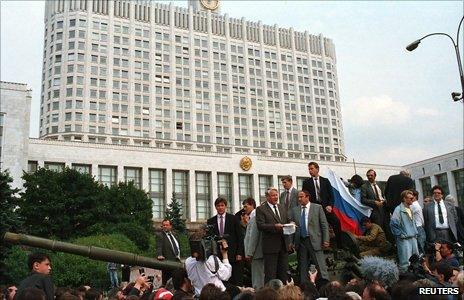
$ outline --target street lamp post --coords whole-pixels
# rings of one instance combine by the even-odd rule
[[[455,50],[458,66],[460,76],[461,88],[461,93],[453,92],[451,95],[453,100],[456,101],[462,100],[464,96],[464,75],[459,48],[459,41],[461,25],[463,25],[464,15],[458,26],[456,41],[448,34],[444,33],[434,33],[428,34],[421,38],[413,42],[406,47],[406,50],[411,51],[415,50],[418,46],[422,40],[430,36],[439,35],[447,36],[453,44]]]

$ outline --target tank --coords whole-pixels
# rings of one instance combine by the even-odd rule
[[[160,261],[154,258],[146,257],[126,252],[91,246],[77,245],[70,243],[47,239],[29,235],[6,232],[3,237],[4,241],[9,243],[30,246],[50,250],[73,254],[83,256],[95,260],[118,263],[133,266],[137,266],[163,270],[171,270],[183,267],[183,264],[179,262],[169,261]]]

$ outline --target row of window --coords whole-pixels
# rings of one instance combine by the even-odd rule
[[[195,176],[195,195],[189,195],[189,171],[177,170],[172,170],[172,190],[175,194],[176,199],[182,204],[182,212],[184,216],[189,216],[190,212],[190,203],[189,199],[193,197],[196,210],[196,220],[204,220],[210,217],[214,214],[211,210],[215,198],[219,196],[223,197],[229,201],[228,210],[231,211],[234,206],[235,201],[239,201],[239,206],[242,201],[249,197],[254,197],[254,184],[258,184],[259,190],[259,202],[265,202],[265,192],[269,187],[273,185],[273,175],[258,175],[258,183],[253,182],[253,175],[249,174],[239,174],[238,179],[239,199],[234,199],[233,192],[234,183],[232,173],[217,173],[217,195],[212,195],[211,176],[211,172],[207,172],[195,171],[193,176]],[[99,182],[107,186],[115,185],[120,180],[127,182],[132,181],[138,188],[142,189],[142,168],[132,167],[124,167],[124,178],[118,179],[118,166],[98,166],[98,174],[92,174],[92,165],[88,164],[72,164],[72,168],[83,173],[94,175]],[[153,203],[153,217],[158,220],[163,218],[167,201],[167,197],[173,197],[166,194],[166,170],[162,169],[149,169],[148,180],[148,191]],[[56,162],[45,162],[44,167],[51,170],[60,171],[64,169],[65,164]],[[38,161],[29,161],[28,166],[28,172],[35,172],[38,168]],[[301,189],[304,177],[297,177],[297,182],[296,187]],[[278,177],[278,183],[283,176],[283,175]],[[283,192],[282,188],[279,184],[281,192]]]
[[[457,196],[458,200],[462,203],[464,202],[464,169],[458,169],[460,170],[453,171],[452,174],[454,178],[456,189]],[[448,181],[448,177],[447,173],[444,173],[435,175],[436,180],[437,184],[443,188],[444,192],[444,196],[448,195],[450,194],[450,190]],[[422,189],[423,197],[432,196],[432,192],[431,190],[432,186],[431,177],[425,177],[420,179],[419,179]]]

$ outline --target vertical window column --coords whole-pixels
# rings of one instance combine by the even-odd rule
[[[239,190],[239,201],[240,203],[244,200],[249,197],[254,197],[253,194],[253,185],[252,183],[253,179],[253,175],[245,174],[239,174],[238,176]],[[258,199],[256,198],[255,198],[253,199]]]
[[[211,174],[207,172],[196,172],[195,175],[196,197],[196,216],[197,220],[207,220],[211,215],[210,204],[211,206]]]
[[[152,201],[152,205],[153,217],[156,220],[161,220],[165,217],[166,197],[166,172],[163,170],[153,169],[149,169],[149,189],[150,197]]]
[[[181,210],[183,218],[188,219],[186,220],[191,220],[190,215],[190,207],[191,209],[189,198],[189,171],[172,171],[172,189],[175,194],[176,198],[181,205]]]
[[[259,202],[261,203],[265,201],[266,201],[266,192],[269,187],[273,186],[272,183],[272,176],[270,175],[259,175]]]
[[[240,210],[235,207],[235,202],[237,202],[238,201],[234,201],[233,186],[232,174],[228,173],[217,173],[217,193],[212,195],[214,195],[214,199],[216,196],[225,198],[228,202],[229,203],[227,209],[227,210],[230,213]],[[214,202],[213,205],[214,207]]]

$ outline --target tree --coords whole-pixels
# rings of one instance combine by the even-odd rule
[[[168,204],[168,207],[165,212],[166,218],[170,220],[173,226],[174,230],[178,232],[179,233],[184,233],[186,232],[186,228],[185,219],[182,218],[181,204],[177,200],[175,192],[173,192],[172,195],[171,202],[172,203]]]
[[[18,231],[21,225],[18,217],[16,211],[15,212],[18,202],[18,200],[15,194],[19,193],[19,189],[14,189],[11,187],[11,183],[13,180],[7,171],[1,171],[0,174],[0,240],[6,231]],[[11,279],[6,277],[5,270],[4,259],[8,254],[11,248],[11,246],[5,243],[0,243],[0,278]]]
[[[89,235],[95,233],[92,226],[98,222],[102,222],[101,218],[104,208],[104,203],[101,202],[101,186],[88,174],[83,174],[75,170],[67,168],[61,172],[52,171],[44,168],[42,168],[31,174],[24,173],[23,177],[25,190],[21,195],[18,212],[24,223],[24,228],[27,234],[36,235],[47,238],[55,238],[63,240],[67,240],[72,238]]]
[[[148,249],[149,243],[149,238],[153,230],[152,215],[152,202],[147,193],[135,186],[132,181],[127,183],[121,182],[117,185],[109,188],[105,186],[103,189],[105,208],[100,218],[102,218],[105,226],[103,231],[108,233],[117,232],[124,234],[130,239],[142,250]]]

